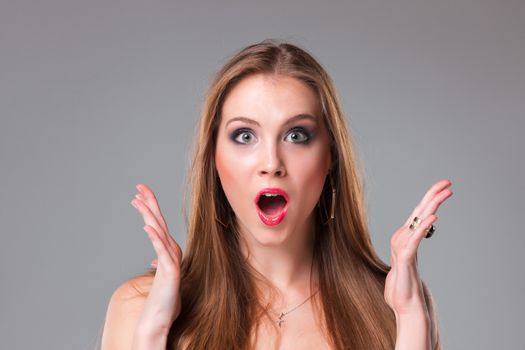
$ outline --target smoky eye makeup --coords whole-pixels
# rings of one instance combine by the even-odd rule
[[[285,133],[283,137],[283,141],[290,142],[296,144],[309,144],[313,139],[315,135],[314,128],[303,126],[296,126],[291,128]],[[228,135],[231,141],[237,144],[244,145],[250,144],[257,140],[255,133],[252,129],[243,127],[245,128],[238,128],[233,131]]]
[[[310,128],[303,126],[295,126],[288,131],[285,136],[285,141],[301,144],[307,144],[313,139],[314,135],[314,131]]]
[[[252,142],[256,139],[255,135],[252,129],[248,128],[240,128],[233,130],[229,135],[230,140],[238,144],[248,144]]]

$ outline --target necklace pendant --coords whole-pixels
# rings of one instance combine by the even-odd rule
[[[280,328],[282,327],[282,323],[284,323],[285,322],[284,317],[285,316],[290,313],[294,311],[303,305],[315,295],[318,291],[317,291],[313,293],[306,299],[300,304],[296,306],[290,310],[285,312],[281,312],[276,322]]]
[[[281,312],[281,314],[279,316],[277,322],[280,329],[282,324],[284,322],[285,322],[283,318],[284,318],[285,314]]]

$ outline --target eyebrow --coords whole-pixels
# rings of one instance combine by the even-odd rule
[[[309,114],[302,113],[294,116],[288,119],[284,124],[284,125],[288,125],[297,121],[308,119],[306,120],[311,120],[317,124],[318,120],[317,118]],[[240,121],[255,125],[260,127],[260,124],[256,121],[247,117],[239,116],[240,117],[235,117],[231,119],[226,123],[225,127],[226,127],[231,123],[235,121]]]

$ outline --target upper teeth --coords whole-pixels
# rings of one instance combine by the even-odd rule
[[[263,195],[267,197],[275,197],[280,195],[276,194],[264,193]]]

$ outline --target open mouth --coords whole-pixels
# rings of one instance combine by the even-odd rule
[[[284,218],[288,208],[288,196],[285,191],[278,188],[267,188],[262,190],[257,194],[255,202],[260,219],[267,225],[278,225]]]
[[[269,194],[267,193],[260,196],[258,203],[257,203],[259,207],[266,215],[273,216],[279,213],[284,207],[287,203],[283,196],[276,194]]]

